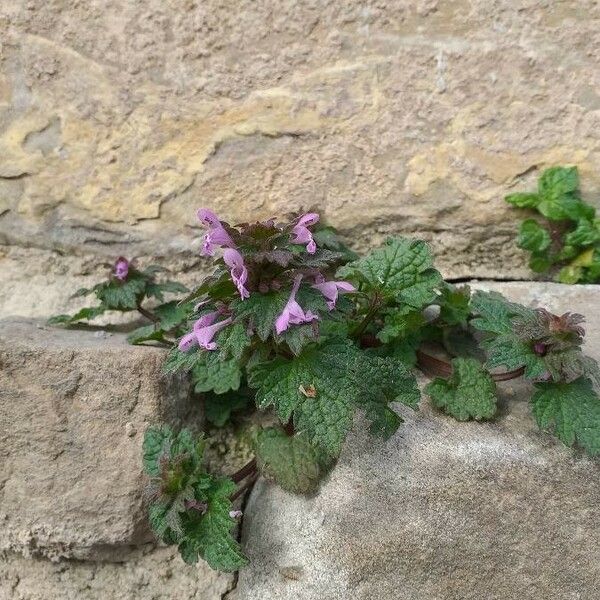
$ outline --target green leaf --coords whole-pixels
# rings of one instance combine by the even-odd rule
[[[551,243],[551,236],[547,229],[543,228],[535,219],[528,219],[522,222],[520,229],[517,243],[520,248],[533,252],[540,253],[547,249]]]
[[[238,322],[231,325],[222,330],[218,335],[216,339],[219,351],[219,356],[221,360],[226,360],[230,358],[240,361],[246,350],[251,344],[251,339],[247,332],[247,328],[243,324]]]
[[[145,433],[143,443],[143,466],[146,473],[151,476],[159,476],[159,461],[161,454],[165,451],[166,445],[173,437],[173,432],[168,426],[150,426]]]
[[[242,374],[240,366],[236,359],[223,359],[218,351],[208,351],[200,350],[196,353],[198,356],[191,370],[192,380],[194,384],[194,388],[197,393],[212,391],[217,394],[221,394],[233,390],[237,390],[240,385]]]
[[[275,481],[285,490],[299,494],[305,494],[315,491],[322,475],[322,469],[317,451],[310,443],[307,436],[301,433],[290,436],[286,435],[282,430],[275,428],[267,428],[258,432],[255,442],[256,457],[261,474],[267,478]]]
[[[561,283],[568,284],[576,284],[582,279],[583,275],[583,270],[581,267],[573,266],[567,266],[562,268],[556,276],[556,280]]]
[[[600,227],[595,223],[589,220],[585,219],[578,222],[576,229],[565,236],[565,242],[567,245],[578,246],[588,246],[600,242]]]
[[[245,300],[237,299],[232,302],[231,307],[238,321],[247,321],[255,330],[260,339],[264,341],[272,334],[274,334],[274,327],[275,321],[284,308],[289,298],[289,291],[283,291],[264,293],[266,294],[255,293]]]
[[[307,349],[299,356],[290,361],[280,357],[270,362],[257,365],[251,372],[249,382],[251,386],[257,388],[257,402],[260,408],[274,407],[278,416],[283,423],[287,423],[292,416],[297,430],[306,433],[311,443],[333,458],[337,456],[351,424],[355,408],[363,408],[372,420],[381,421],[381,413],[386,411],[388,402],[400,401],[412,407],[418,402],[419,394],[414,377],[398,360],[373,356],[360,350],[345,340],[328,340],[321,345]],[[385,419],[389,424],[389,416],[386,412]]]
[[[83,308],[73,315],[66,315],[66,314],[54,316],[47,320],[49,325],[66,324],[70,324],[84,320],[91,320],[103,314],[107,309],[101,305],[97,307],[91,307]]]
[[[533,253],[529,260],[529,265],[530,269],[536,273],[543,273],[549,270],[553,263],[552,259],[548,253]]]
[[[411,240],[404,238],[387,239],[386,244],[365,257],[348,264],[338,270],[338,277],[355,279],[363,284],[367,289],[376,291],[417,308],[421,308],[434,300],[436,296],[436,288],[440,286],[442,279],[438,271],[433,268],[433,261],[427,244],[422,241]]]
[[[420,329],[425,323],[425,319],[421,310],[416,310],[406,304],[400,308],[386,312],[382,329],[377,334],[377,338],[383,342],[387,343],[396,338],[404,338]]]
[[[515,193],[506,196],[505,201],[514,206],[521,208],[536,208],[540,201],[541,201],[541,197],[536,193]]]
[[[145,289],[146,296],[155,298],[162,303],[165,293],[175,293],[180,294],[189,292],[187,287],[175,281],[169,281],[158,283],[153,281],[149,281]]]
[[[478,316],[471,321],[472,326],[482,331],[498,334],[513,334],[513,324],[512,319],[517,316],[531,319],[534,314],[533,310],[518,304],[510,302],[497,292],[485,292],[478,290],[473,295],[471,301],[471,308],[473,313]]]
[[[197,349],[186,352],[182,352],[176,345],[169,352],[166,360],[164,364],[163,369],[166,373],[185,372],[191,371],[197,363],[203,362],[206,351]]]
[[[163,331],[154,324],[144,326],[140,327],[128,334],[127,339],[128,342],[133,345],[137,345],[147,341],[163,341]]]
[[[248,561],[241,551],[239,544],[233,537],[231,532],[236,523],[229,514],[232,509],[232,504],[229,497],[235,490],[235,484],[229,480],[223,479],[217,479],[206,493],[207,510],[201,517],[192,519],[186,527],[186,538],[179,546],[182,557],[187,562],[191,564],[195,563],[200,555],[213,569],[225,572],[234,572],[246,565]]]
[[[126,311],[127,310],[135,310],[138,304],[144,297],[148,279],[145,275],[138,271],[130,268],[127,279],[123,281],[113,278],[108,281],[98,285],[94,288],[96,296],[107,309]]]
[[[538,186],[539,195],[547,196],[551,195],[557,197],[566,194],[577,192],[579,187],[579,179],[577,167],[562,167],[558,166],[544,170],[539,179]]]
[[[553,430],[556,436],[567,446],[572,446],[577,442],[592,456],[600,455],[600,399],[594,390],[591,381],[585,378],[581,378],[571,383],[536,383],[536,391],[531,400],[534,416],[540,428]]]
[[[439,320],[445,324],[450,326],[459,325],[466,325],[471,311],[470,303],[471,295],[470,287],[466,285],[458,287],[450,284],[444,284],[441,289],[441,293],[436,302],[440,307],[440,313]]]
[[[477,360],[469,358],[457,358],[452,361],[453,372],[449,379],[436,378],[426,386],[425,391],[431,398],[434,405],[460,421],[472,419],[480,420],[493,418],[497,410],[496,387],[494,381]]]
[[[533,349],[531,344],[518,338],[514,333],[509,335],[500,335],[493,339],[484,342],[484,346],[488,354],[487,366],[490,368],[504,367],[508,370],[514,370],[525,367],[524,376],[530,379],[537,379],[543,377],[548,371],[544,358],[536,354]]]
[[[193,303],[180,303],[177,301],[172,301],[159,305],[153,309],[154,314],[159,318],[160,328],[165,331],[169,331],[175,328],[186,324],[193,310]]]

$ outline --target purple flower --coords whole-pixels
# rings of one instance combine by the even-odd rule
[[[225,229],[216,215],[208,209],[202,208],[197,211],[197,217],[201,223],[209,228],[203,239],[202,254],[206,256],[213,256],[215,246],[222,246],[231,247],[235,246],[233,241]]]
[[[294,280],[294,284],[290,296],[286,305],[282,312],[278,317],[275,323],[275,328],[277,335],[288,329],[289,325],[294,324],[300,324],[310,322],[318,319],[318,316],[308,311],[304,311],[297,302],[295,298],[299,288],[302,279],[302,275],[298,275]]]
[[[229,514],[230,518],[235,519],[242,517],[243,513],[241,510],[233,510],[229,512]]]
[[[215,324],[216,319],[220,313],[216,311],[207,314],[199,318],[195,323],[192,331],[182,337],[179,343],[179,349],[184,352],[189,350],[197,345],[206,350],[214,350],[218,346],[212,340],[219,331],[230,324],[234,320],[230,317]]]
[[[325,281],[323,277],[319,276],[316,283],[312,287],[320,291],[326,299],[329,310],[333,310],[335,308],[339,293],[352,292],[356,291],[353,285],[345,281]]]
[[[122,257],[118,257],[115,263],[114,268],[114,274],[116,278],[122,281],[126,280],[129,271],[129,267],[130,263],[126,258]]]
[[[545,356],[547,352],[547,345],[542,342],[538,342],[536,343],[535,343],[533,348],[535,353],[540,356]]]
[[[315,213],[307,213],[300,218],[292,230],[292,243],[302,244],[306,244],[306,249],[309,254],[314,254],[316,251],[316,244],[311,233],[307,227],[316,224],[319,220],[319,215]]]
[[[233,281],[237,288],[242,300],[249,297],[250,295],[249,291],[245,288],[245,284],[248,278],[248,272],[241,254],[236,250],[232,248],[229,248],[224,251],[223,258],[225,262],[231,269],[230,273]]]

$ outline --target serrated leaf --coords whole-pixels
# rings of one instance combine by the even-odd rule
[[[304,252],[296,255],[296,264],[305,268],[324,268],[336,263],[340,263],[344,257],[344,253],[331,250],[319,248],[314,254],[309,254]]]
[[[471,312],[470,299],[471,301],[471,291],[469,285],[457,286],[445,283],[441,288],[441,293],[436,302],[440,308],[440,313],[439,320],[445,324],[450,326],[461,325],[466,325]]]
[[[513,323],[512,319],[517,316],[525,318],[531,318],[533,314],[533,310],[524,306],[510,302],[497,292],[485,292],[478,290],[473,295],[471,299],[471,308],[476,317],[471,320],[471,324],[477,329],[487,332],[499,334],[513,334]]]
[[[547,249],[551,243],[551,234],[534,219],[527,219],[521,223],[517,243],[520,248],[533,252],[540,253]]]
[[[123,281],[113,278],[108,281],[98,285],[94,289],[96,296],[105,307],[112,310],[135,310],[138,304],[144,298],[146,287],[149,281],[147,276],[136,270],[130,269],[127,279]]]
[[[223,361],[231,358],[239,362],[242,358],[246,349],[251,346],[251,339],[244,324],[237,322],[222,330],[218,335],[216,339],[218,344],[219,356]]]
[[[221,394],[233,390],[239,389],[242,373],[239,363],[235,358],[226,359],[222,359],[218,351],[207,351],[201,350],[196,353],[198,356],[191,370],[191,376],[195,391],[199,393],[211,391],[217,394]]]
[[[155,298],[162,303],[165,293],[176,293],[180,294],[189,292],[188,288],[182,284],[174,281],[157,282],[149,281],[145,289],[146,296]]]
[[[421,310],[415,309],[407,305],[405,305],[397,309],[392,309],[386,312],[383,317],[383,326],[377,333],[377,338],[385,344],[397,338],[404,338],[421,328],[426,322]]]
[[[65,315],[67,314],[53,316],[47,321],[49,325],[66,324],[70,324],[85,320],[91,320],[101,315],[106,312],[106,308],[102,306],[90,307],[83,308],[73,315]]]
[[[565,194],[576,192],[579,187],[579,179],[577,167],[562,167],[558,166],[549,168],[544,170],[539,179],[538,186],[539,195],[550,195],[559,196]]]
[[[248,321],[251,327],[253,327],[260,339],[264,341],[274,332],[274,325],[275,321],[284,308],[289,298],[289,291],[279,291],[262,294],[258,293],[253,294],[248,298],[244,300],[237,299],[232,303],[231,307],[238,321]]]
[[[148,341],[159,341],[163,340],[163,331],[154,324],[144,326],[140,327],[131,332],[127,336],[127,340],[130,344],[135,345]]]
[[[186,524],[185,534],[186,538],[179,546],[182,557],[186,562],[194,564],[200,555],[213,569],[225,572],[234,572],[246,565],[248,561],[241,551],[240,546],[231,533],[236,524],[229,514],[232,508],[232,504],[229,497],[235,490],[235,485],[230,480],[222,479],[216,479],[211,487],[206,493],[207,510],[203,515],[195,518]]]
[[[143,443],[143,466],[146,473],[151,476],[159,476],[159,460],[161,455],[165,449],[165,444],[173,438],[173,432],[168,426],[150,426],[145,433]]]
[[[590,380],[585,378],[581,378],[571,383],[537,383],[535,392],[531,400],[534,416],[540,428],[552,430],[561,441],[568,446],[572,446],[577,442],[592,456],[600,455],[600,399],[594,389]]]
[[[418,308],[422,307],[432,302],[436,296],[436,289],[443,281],[438,271],[433,268],[433,261],[427,244],[422,241],[411,240],[404,238],[387,239],[386,244],[365,257],[352,262],[338,269],[337,277],[354,279],[360,282],[369,289],[378,291],[384,295]]]
[[[197,349],[186,352],[182,352],[176,345],[169,352],[166,360],[163,366],[163,370],[167,373],[184,372],[188,372],[199,362],[203,360],[203,354],[207,351]]]
[[[250,372],[250,386],[257,388],[257,402],[260,408],[274,407],[281,421],[285,423],[292,417],[297,430],[306,433],[310,442],[332,457],[338,455],[351,423],[355,408],[363,408],[372,417],[380,418],[378,411],[385,412],[388,402],[399,401],[414,407],[420,397],[414,378],[399,361],[370,355],[360,350],[345,340],[330,340],[320,345],[306,350],[299,356],[291,360],[279,358],[267,363],[261,363]]]
[[[431,398],[434,405],[460,421],[489,419],[494,416],[497,410],[496,387],[494,381],[477,360],[469,358],[457,358],[452,361],[453,372],[449,379],[436,378],[426,386],[425,391]]]
[[[160,328],[165,331],[169,331],[179,326],[186,324],[193,310],[193,304],[189,303],[180,303],[177,301],[172,301],[159,305],[152,310],[159,319]]]
[[[259,469],[262,475],[269,479],[273,480],[284,489],[293,493],[302,494],[313,492],[317,487],[322,474],[322,470],[318,454],[305,435],[301,433],[289,436],[279,429],[273,428],[267,428],[258,432],[255,443],[255,449]]]
[[[524,376],[530,379],[537,379],[542,378],[547,374],[548,369],[544,358],[536,354],[530,344],[520,339],[515,334],[509,335],[500,335],[495,338],[484,342],[484,346],[488,355],[487,366],[492,369],[498,367],[503,367],[509,370],[514,370],[525,367]]]

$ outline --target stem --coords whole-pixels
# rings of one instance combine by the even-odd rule
[[[257,471],[257,465],[256,458],[254,458],[245,465],[230,477],[230,478],[234,483],[238,483],[249,475],[254,475]]]
[[[258,476],[258,473],[255,473],[243,483],[230,497],[230,499],[232,502],[245,492],[249,488],[254,484]]]
[[[380,307],[380,303],[381,299],[378,293],[376,291],[371,299],[369,308],[363,319],[354,330],[351,334],[351,337],[356,338],[360,338],[376,314]]]
[[[137,311],[143,316],[151,321],[155,323],[159,323],[159,318],[150,311],[142,307],[140,303],[138,303],[137,306]]]
[[[427,371],[436,375],[444,377],[449,377],[452,373],[452,367],[450,363],[432,356],[420,350],[416,351],[418,361],[417,364],[422,371]],[[523,375],[525,368],[521,366],[520,368],[510,371],[499,373],[490,373],[490,375],[495,382],[505,381],[515,379],[520,377]]]
[[[292,420],[290,419],[283,427],[284,430],[287,436],[292,437],[295,433],[295,431]]]

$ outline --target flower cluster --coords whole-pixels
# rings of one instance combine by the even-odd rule
[[[299,304],[297,296],[302,284],[307,284],[322,294],[330,311],[335,309],[339,294],[356,291],[349,282],[329,280],[317,269],[294,261],[299,252],[293,247],[300,244],[305,246],[306,253],[311,256],[316,255],[318,248],[311,228],[319,222],[319,215],[315,213],[304,214],[288,225],[277,225],[273,219],[252,225],[241,225],[234,228],[222,221],[210,209],[202,208],[197,211],[198,221],[208,229],[202,239],[201,255],[214,257],[217,248],[223,248],[222,260],[229,270],[229,276],[242,302],[249,299],[252,294],[261,294],[280,289],[283,281],[287,280],[292,284],[289,297],[283,309],[272,324],[275,334],[280,335],[294,325],[306,324],[320,319],[319,314],[303,307]],[[196,347],[206,350],[214,350],[218,346],[213,340],[218,332],[235,321],[225,301],[225,306],[201,316],[193,326],[192,331],[182,337],[179,343],[179,349],[184,352]]]

